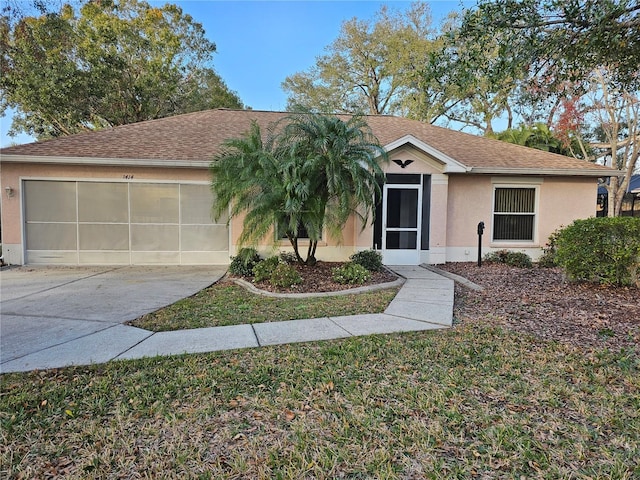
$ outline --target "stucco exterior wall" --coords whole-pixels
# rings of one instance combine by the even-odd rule
[[[474,261],[477,256],[477,238],[476,229],[478,222],[483,221],[486,226],[482,244],[483,253],[506,248],[525,252],[534,258],[538,257],[550,234],[562,226],[566,226],[578,218],[587,218],[595,215],[597,183],[594,177],[558,177],[502,176],[444,173],[445,165],[412,146],[405,146],[389,152],[389,162],[381,165],[385,173],[430,175],[431,185],[430,212],[429,237],[429,249],[421,252],[421,262],[440,263],[447,261]],[[0,173],[0,192],[2,196],[2,238],[5,261],[22,264],[22,201],[21,181],[34,179],[67,180],[100,180],[126,182],[143,182],[147,181],[208,183],[210,179],[207,168],[179,168],[36,164],[2,162]],[[493,190],[496,184],[509,184],[534,185],[537,189],[535,236],[534,242],[492,242]],[[317,259],[328,261],[345,260],[355,251],[373,248],[373,224],[368,224],[363,230],[359,221],[354,217],[345,225],[340,239],[331,238],[327,233],[318,247]],[[236,255],[237,242],[242,230],[243,216],[231,220],[229,255]],[[272,254],[276,251],[292,251],[287,240],[274,243],[271,237],[265,239],[259,247],[262,252]],[[392,160],[413,161],[403,168]],[[8,198],[5,187],[13,187],[13,196]],[[301,241],[302,250],[307,248],[305,242]]]
[[[477,257],[477,224],[482,221],[486,224],[482,242],[483,254],[493,250],[507,249],[525,252],[535,259],[539,257],[551,233],[577,219],[595,216],[597,189],[597,182],[596,178],[578,177],[548,177],[472,175],[454,175],[449,178],[449,202],[448,206],[449,226],[447,234],[447,261],[474,261]],[[534,241],[528,242],[492,241],[493,215],[493,188],[500,185],[523,186],[533,186],[537,188],[537,203]]]

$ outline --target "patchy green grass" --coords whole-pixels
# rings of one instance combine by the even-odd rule
[[[3,376],[0,400],[0,478],[138,478],[285,479],[374,478],[387,479],[448,478],[625,479],[640,478],[640,359],[635,352],[594,352],[477,325],[463,325],[452,330],[354,338],[333,341],[208,354],[149,359]]]
[[[212,286],[196,294],[157,311],[146,315],[130,323],[137,327],[153,331],[163,331],[277,321],[383,312],[397,293],[397,288],[358,294],[310,298],[271,298],[251,293],[242,287],[228,282],[224,282]]]

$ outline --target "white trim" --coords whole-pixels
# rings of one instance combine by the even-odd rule
[[[538,244],[538,227],[540,211],[540,188],[539,184],[515,183],[494,183],[492,186],[491,224],[491,246],[508,245],[513,245],[532,246]],[[533,224],[532,239],[523,240],[503,239],[494,239],[495,212],[495,193],[498,188],[505,188],[534,189],[534,212],[521,213],[521,215],[533,215]],[[498,212],[498,214],[510,214],[510,213]],[[512,215],[518,215],[518,213],[511,213]]]
[[[562,176],[587,177],[601,177],[624,176],[624,172],[617,171],[611,169],[603,170],[581,169],[577,168],[573,169],[569,168],[558,169],[548,168],[543,168],[489,167],[471,167],[468,173],[483,174],[502,174],[509,175]]]
[[[6,154],[1,157],[2,162],[13,163],[61,164],[62,165],[93,165],[116,166],[145,167],[195,168],[198,169],[208,169],[213,160],[169,160],[147,159],[104,158],[92,157],[39,156],[37,155],[12,155]]]
[[[445,165],[444,173],[464,173],[468,172],[472,169],[455,160],[451,157],[422,141],[412,135],[408,134],[388,144],[383,147],[386,152],[389,152],[408,144],[411,145],[437,159]]]
[[[21,182],[25,180],[30,181],[59,181],[97,183],[102,183],[106,182],[113,183],[142,183],[165,184],[180,184],[203,185],[210,185],[210,181],[194,180],[156,179],[150,178],[137,178],[127,179],[119,177],[92,177],[88,178],[84,177],[35,176],[22,176],[18,178]]]
[[[526,177],[527,178],[519,177],[492,177],[491,180],[492,184],[511,184],[515,186],[524,185],[539,185],[544,182],[544,178]]]

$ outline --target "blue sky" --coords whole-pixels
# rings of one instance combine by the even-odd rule
[[[412,2],[402,1],[391,1],[383,2],[363,0],[357,1],[239,1],[189,0],[169,2],[177,4],[203,26],[209,39],[217,44],[217,53],[214,58],[214,66],[231,90],[235,90],[245,104],[257,110],[283,110],[286,105],[286,96],[281,87],[282,81],[288,76],[311,67],[315,60],[338,35],[342,22],[352,18],[371,19],[384,3],[391,8],[405,10]],[[476,1],[456,0],[429,0],[435,26],[449,12],[474,5]],[[28,136],[10,137],[6,136],[11,120],[10,115],[0,118],[0,145],[4,147],[14,143],[26,143],[34,140]],[[151,1],[160,4],[168,3]]]

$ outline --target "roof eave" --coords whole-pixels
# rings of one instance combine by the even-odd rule
[[[557,169],[551,168],[528,168],[500,167],[472,167],[468,173],[483,174],[511,175],[562,176],[591,177],[599,177],[624,176],[624,172],[603,167],[603,169],[591,169],[561,168]]]
[[[5,163],[25,163],[48,164],[81,165],[117,166],[140,167],[158,167],[181,168],[208,168],[212,161],[194,160],[171,160],[149,159],[106,158],[84,157],[41,156],[27,155],[9,155],[5,154],[0,157],[0,162]]]

